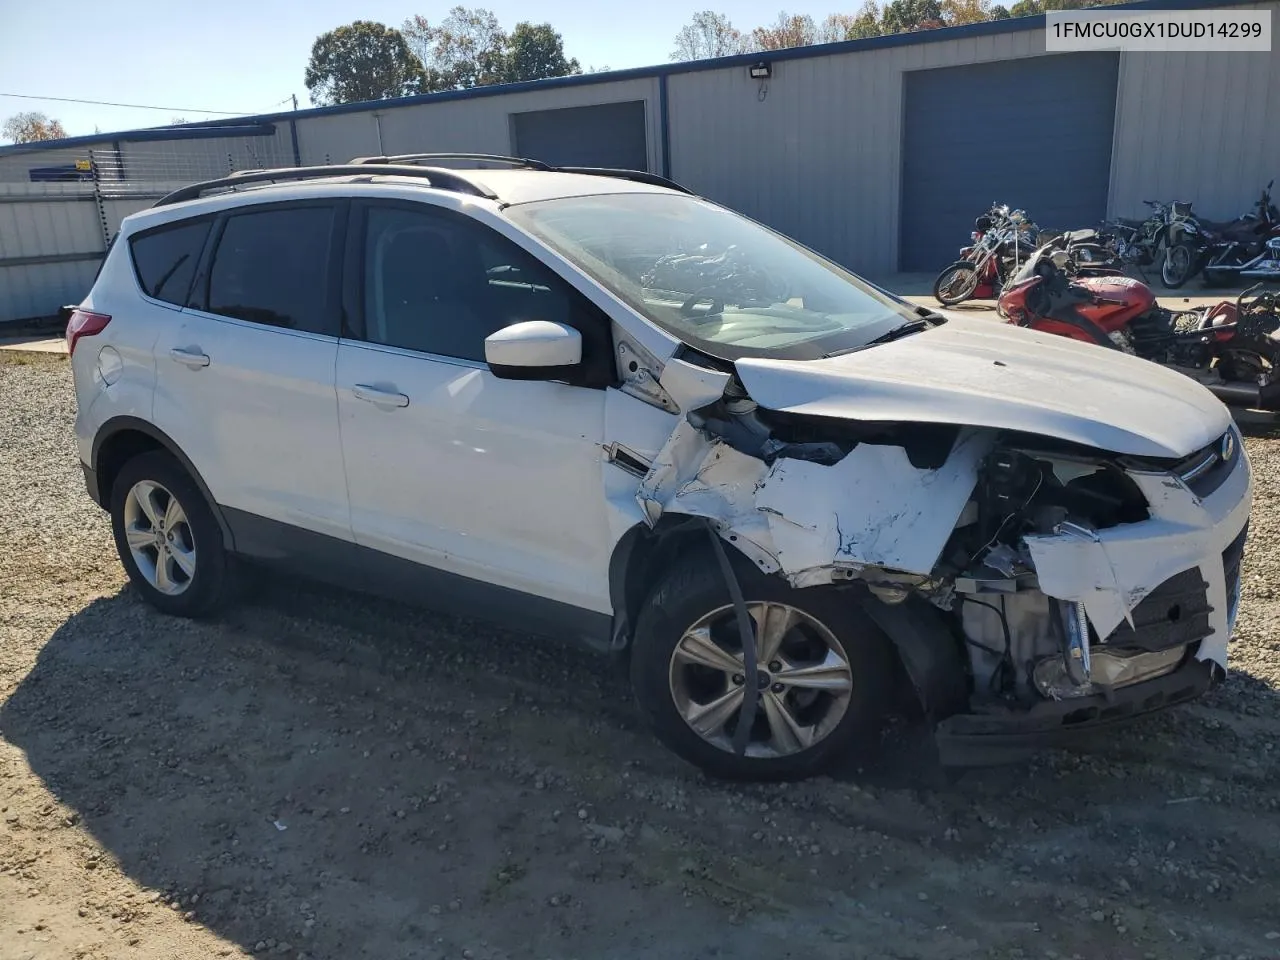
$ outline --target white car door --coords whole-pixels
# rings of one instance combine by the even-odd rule
[[[155,346],[157,374],[153,420],[189,457],[228,518],[241,550],[274,552],[271,521],[350,541],[352,537],[338,430],[334,380],[340,311],[340,268],[346,208],[345,201],[330,201],[272,204],[236,208],[214,226],[212,246],[195,281],[188,306],[161,333]]]
[[[356,543],[444,572],[449,592],[514,601],[536,611],[535,597],[599,615],[591,621],[598,626],[610,612],[607,570],[611,545],[601,473],[605,396],[614,371],[607,318],[527,252],[487,226],[461,214],[420,203],[371,203],[363,207],[357,290],[348,294],[348,311],[361,315],[359,339],[344,339],[338,348],[337,383],[341,435]],[[545,318],[570,324],[583,332],[583,374],[580,383],[505,380],[495,376],[484,362],[484,337],[512,322]],[[506,588],[506,592],[469,589],[476,584]]]

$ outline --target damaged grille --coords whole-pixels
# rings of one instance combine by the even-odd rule
[[[1133,630],[1123,623],[1106,639],[1109,644],[1155,652],[1199,641],[1213,632],[1208,619],[1212,609],[1207,596],[1208,585],[1196,567],[1175,575],[1162,583],[1132,610]]]
[[[1229,429],[1226,433],[1201,449],[1173,465],[1172,470],[1187,487],[1199,497],[1208,496],[1218,489],[1231,473],[1241,455],[1242,446],[1234,429]]]

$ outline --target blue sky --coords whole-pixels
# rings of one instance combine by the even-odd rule
[[[179,115],[190,121],[218,118],[200,109],[250,113],[274,111],[295,92],[301,106],[310,105],[302,75],[316,35],[359,18],[398,26],[413,13],[438,21],[453,4],[448,0],[368,0],[358,3],[329,0],[218,0],[207,4],[175,0],[45,0],[0,0],[0,93],[68,97],[177,108],[155,111],[0,97],[0,119],[23,110],[38,110],[61,120],[70,135],[162,125]],[[704,4],[725,13],[742,30],[774,20],[781,8],[779,0],[648,0],[626,3],[584,3],[580,0],[495,0],[473,4],[491,8],[507,30],[520,20],[551,23],[565,38],[566,52],[584,65],[617,69],[667,62],[678,29]],[[812,14],[818,19],[837,9],[855,10],[859,2],[786,6],[787,12]]]

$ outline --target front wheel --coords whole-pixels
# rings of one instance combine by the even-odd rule
[[[1161,278],[1164,285],[1171,289],[1180,287],[1190,279],[1195,257],[1194,252],[1191,246],[1182,242],[1176,242],[1166,247],[1161,269]]]
[[[967,261],[957,261],[943,270],[936,279],[933,289],[933,297],[944,306],[953,306],[970,298],[977,288],[979,278],[975,265]]]
[[[681,757],[714,776],[740,780],[790,780],[818,774],[840,755],[877,742],[894,678],[890,641],[866,619],[849,593],[826,587],[793,589],[780,579],[751,571],[741,573],[743,594],[756,636],[757,675],[746,676],[742,642],[728,588],[717,565],[703,556],[692,556],[663,578],[640,614],[631,653],[632,684],[639,708],[658,738]],[[749,684],[755,685],[758,706],[745,734],[745,751],[737,753]]]

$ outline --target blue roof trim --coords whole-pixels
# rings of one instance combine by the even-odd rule
[[[240,118],[243,124],[264,124],[317,117],[389,109],[542,90],[663,77],[750,65],[763,59],[773,63],[904,46],[1043,29],[1046,19],[1044,14],[849,41],[614,71],[487,86],[383,100],[351,103]],[[234,127],[230,123],[214,120],[182,125],[177,127],[86,136],[31,144],[0,146],[0,156],[102,143],[113,141],[175,140],[222,136],[267,135],[275,129],[262,133],[196,133],[213,127],[223,132]],[[1191,10],[1242,6],[1242,0],[1136,0],[1108,6],[1106,10]]]
[[[227,124],[194,128],[185,126],[148,129],[98,135],[99,134],[50,141],[0,146],[0,156],[41,152],[102,144],[175,141],[232,137],[273,136],[276,129],[274,124],[267,122],[257,122],[254,117],[255,122]]]

